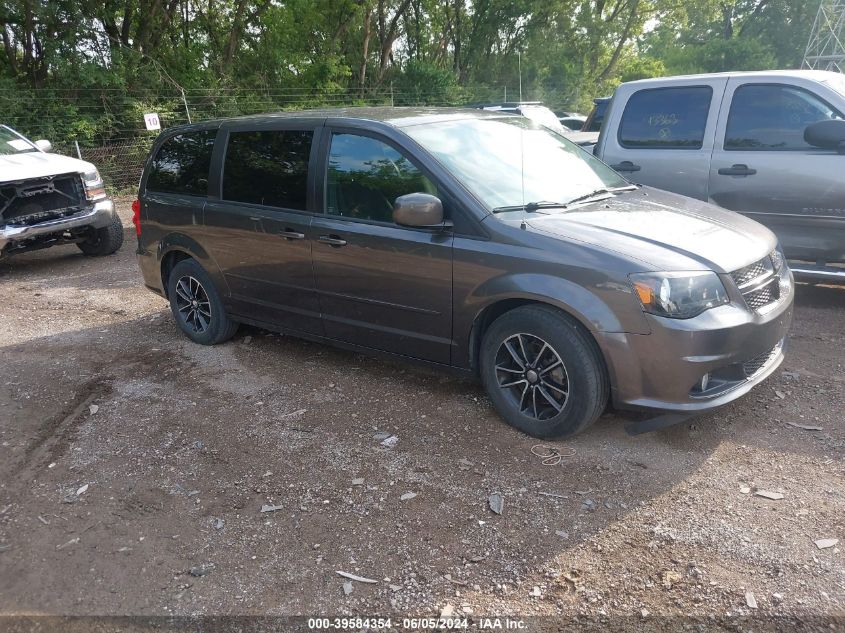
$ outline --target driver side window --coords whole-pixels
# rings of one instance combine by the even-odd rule
[[[804,131],[807,126],[820,121],[843,118],[842,114],[815,95],[803,89],[785,85],[763,84],[746,84],[735,90],[729,113],[724,148],[729,151],[755,150],[780,151],[814,149],[804,141]]]
[[[382,222],[392,222],[393,203],[396,198],[405,194],[421,192],[437,195],[436,187],[409,159],[393,147],[376,139],[360,135],[339,133],[332,136],[329,158],[326,197],[326,213],[333,215]]]

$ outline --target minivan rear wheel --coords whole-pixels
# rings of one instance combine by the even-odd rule
[[[574,319],[551,307],[532,304],[509,311],[494,321],[484,335],[480,353],[480,374],[486,390],[499,414],[511,425],[530,435],[541,438],[565,437],[573,435],[589,427],[603,412],[608,400],[608,382],[600,353],[592,339]]]
[[[230,319],[227,315],[220,296],[208,274],[195,259],[185,259],[175,265],[168,278],[168,296],[173,315],[180,329],[194,342],[205,345],[214,345],[230,339],[237,331],[238,323]]]

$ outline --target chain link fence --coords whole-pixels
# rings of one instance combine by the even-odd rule
[[[114,196],[132,194],[139,183],[143,163],[158,132],[145,130],[143,114],[154,112],[158,114],[163,129],[186,123],[226,117],[301,109],[371,105],[388,106],[424,105],[431,106],[456,106],[514,99],[519,91],[503,86],[476,86],[433,91],[417,88],[407,91],[385,89],[363,93],[357,90],[315,95],[304,91],[252,91],[216,89],[204,89],[165,93],[131,93],[118,89],[62,90],[47,89],[15,90],[0,90],[0,123],[8,125],[33,140],[45,138],[53,142],[54,152],[81,158],[96,165]],[[560,101],[555,94],[526,94],[553,107]]]
[[[97,146],[82,146],[54,145],[52,152],[80,158],[95,165],[98,169],[106,184],[109,191],[115,195],[126,195],[136,190],[140,180],[143,163],[147,156],[154,140],[155,135],[149,136]]]

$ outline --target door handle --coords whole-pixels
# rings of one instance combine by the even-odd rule
[[[306,238],[305,234],[300,232],[295,231],[287,228],[279,234],[286,239],[291,240],[301,240]]]
[[[749,168],[746,164],[735,164],[729,168],[721,168],[717,171],[719,175],[736,176],[748,176],[757,174],[757,170]]]
[[[333,247],[338,247],[347,245],[347,241],[335,235],[323,235],[318,237],[318,241],[328,244]]]
[[[610,166],[615,170],[619,172],[635,172],[641,170],[641,166],[635,164],[630,161],[623,161],[623,162],[611,165]]]

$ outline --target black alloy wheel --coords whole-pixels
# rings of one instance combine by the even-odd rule
[[[548,342],[537,336],[525,333],[517,333],[502,342],[496,357],[496,374],[499,388],[503,390],[512,403],[522,414],[541,421],[551,419],[562,411],[569,397],[569,380],[565,365],[560,355]]]
[[[211,307],[206,291],[198,280],[189,274],[178,279],[176,283],[176,302],[179,314],[185,326],[197,333],[205,333],[209,328],[212,320]]]

